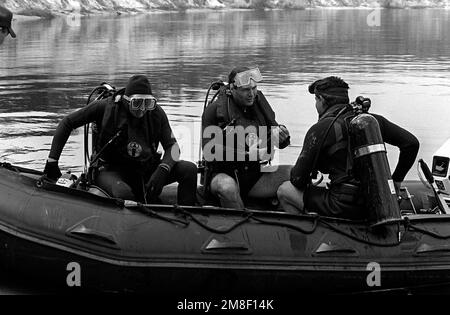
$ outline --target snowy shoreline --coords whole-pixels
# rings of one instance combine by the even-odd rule
[[[81,15],[124,15],[147,13],[190,11],[206,11],[251,10],[260,9],[264,10],[303,9],[363,9],[384,8],[407,9],[438,8],[450,9],[450,0],[187,0],[183,1],[179,0],[90,0],[81,2],[77,0],[5,0],[3,4],[19,16],[24,16],[46,18],[72,14]]]

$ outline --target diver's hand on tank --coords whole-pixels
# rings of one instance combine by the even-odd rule
[[[44,170],[44,174],[47,178],[56,182],[58,179],[62,174],[59,168],[58,161],[59,160],[56,160],[49,158],[46,163]]]

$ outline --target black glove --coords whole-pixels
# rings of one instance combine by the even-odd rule
[[[158,166],[158,167],[153,173],[150,179],[146,185],[147,196],[151,198],[155,198],[159,196],[161,194],[163,187],[167,184],[169,177],[170,173],[169,168],[167,165],[163,164]]]
[[[279,125],[280,130],[279,141],[279,149],[283,149],[290,145],[290,135],[288,129],[283,125]]]
[[[61,178],[62,173],[61,173],[58,165],[58,161],[50,161],[52,162],[47,161],[45,167],[44,171],[44,175],[48,178],[52,180],[57,181],[60,176]]]

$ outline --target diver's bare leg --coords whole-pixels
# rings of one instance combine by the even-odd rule
[[[212,179],[211,184],[211,193],[219,197],[221,206],[227,208],[242,209],[244,208],[244,204],[240,196],[239,188],[236,182],[233,178],[228,175],[223,173],[219,173]]]

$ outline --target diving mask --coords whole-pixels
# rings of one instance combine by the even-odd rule
[[[130,109],[130,110],[135,111],[140,110],[144,112],[148,110],[150,111],[155,109],[157,101],[157,100],[154,96],[150,95],[142,94],[133,94],[135,95],[128,96],[124,95],[123,98],[129,103]]]
[[[239,73],[235,75],[234,82],[235,86],[240,87],[249,85],[251,82],[251,80],[255,80],[253,81],[258,82],[262,81],[262,76],[260,72],[258,67],[257,67]]]

